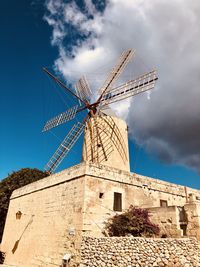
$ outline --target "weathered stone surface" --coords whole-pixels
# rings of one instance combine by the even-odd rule
[[[119,168],[125,171],[130,171],[129,157],[128,146],[128,129],[127,125],[125,121],[115,116],[106,116],[102,115],[94,118],[90,118],[85,129],[83,149],[83,154],[82,156],[84,161],[96,163],[100,164],[100,163],[113,168]],[[98,126],[98,131],[96,130]]]
[[[81,246],[81,267],[105,266],[120,267],[141,267],[143,266],[148,267],[152,266],[157,267],[200,267],[200,243],[196,239],[190,238],[174,239],[170,238],[163,239],[157,238],[153,239],[145,238],[123,237],[110,237],[100,238],[84,237]],[[112,252],[112,257],[109,256]]]
[[[82,215],[84,191],[84,182],[83,175],[85,172],[85,165],[80,166],[78,165],[59,173],[33,183],[14,191],[11,197],[3,238],[1,246],[1,250],[6,253],[5,264],[22,267],[41,266],[57,266],[61,265],[63,256],[67,253],[71,253],[73,256],[72,262],[77,260],[78,255],[77,252],[80,247],[82,224]],[[19,209],[23,213],[20,220],[16,220],[16,214]]]
[[[200,191],[188,188],[187,193],[184,187],[120,170],[96,164],[83,163],[14,191],[11,197],[7,219],[1,249],[6,252],[6,259],[5,263],[22,267],[31,267],[58,266],[61,264],[63,256],[67,253],[71,253],[72,257],[71,264],[75,263],[79,261],[79,253],[82,236],[102,236],[102,230],[104,226],[104,222],[111,216],[117,214],[113,210],[114,192],[122,193],[122,209],[125,210],[130,204],[144,208],[160,207],[160,199],[168,200],[168,206],[182,206],[186,205],[187,197],[189,193],[194,195],[194,199],[200,196]],[[160,264],[165,263],[164,258],[168,259],[169,265],[176,266],[176,257],[181,261],[177,264],[183,264],[184,258],[180,258],[182,251],[176,250],[176,254],[172,254],[177,246],[173,243],[167,248],[168,254],[165,255],[160,246],[155,245],[153,241],[148,241],[151,246],[148,245],[145,240],[140,239],[140,243],[143,248],[144,253],[141,251],[140,246],[135,246],[135,251],[130,250],[130,244],[125,245],[122,252],[124,256],[128,255],[125,260],[126,265],[134,266],[136,259],[139,266],[145,266],[147,261],[159,265],[153,254],[160,255]],[[188,214],[188,230],[191,235],[197,235],[199,227],[200,205],[195,200],[187,205],[186,210]],[[169,216],[163,211],[159,214],[163,214],[163,221],[166,221],[171,226],[166,228],[168,232],[172,231],[176,234],[177,228],[180,227],[178,218],[173,215],[178,216],[177,208],[169,208]],[[109,244],[102,241],[112,260],[111,267],[117,264],[124,264],[124,261],[116,255],[115,251],[117,251],[121,243],[120,239],[118,243],[114,242],[111,249]],[[102,258],[107,261],[100,246],[98,253],[98,258],[97,267],[101,266]],[[23,213],[20,220],[16,220],[16,214],[19,210]],[[90,249],[88,247],[84,253],[89,253]],[[99,197],[99,193],[103,193],[103,198]],[[188,242],[188,251],[190,248]],[[94,241],[99,244],[98,240]],[[94,255],[92,259],[96,259]]]

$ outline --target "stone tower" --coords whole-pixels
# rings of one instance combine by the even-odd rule
[[[125,121],[119,118],[110,110],[98,116],[91,117],[86,126],[85,131],[83,149],[83,156],[82,154],[83,161],[104,165],[130,172],[129,158],[128,143],[128,129],[127,125]]]

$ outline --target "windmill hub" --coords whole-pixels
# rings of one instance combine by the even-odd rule
[[[74,87],[75,91],[69,88],[62,82],[45,68],[44,71],[61,87],[68,92],[79,101],[80,107],[77,105],[71,108],[57,116],[49,120],[45,125],[43,131],[49,130],[75,118],[77,114],[88,109],[88,113],[82,122],[75,123],[63,141],[45,167],[47,171],[51,172],[55,171],[64,158],[69,152],[85,129],[85,138],[83,152],[83,159],[98,163],[105,162],[112,166],[114,161],[116,164],[115,168],[125,169],[129,168],[129,162],[127,153],[128,149],[127,126],[114,116],[105,115],[105,109],[109,107],[111,104],[147,91],[153,89],[157,79],[156,71],[154,70],[143,75],[135,79],[113,88],[114,84],[126,66],[133,56],[135,51],[130,49],[124,52],[123,52],[116,65],[112,70],[103,85],[99,90],[99,96],[95,103],[90,103],[92,93],[88,83],[84,76],[75,83]],[[118,160],[120,156],[122,160]]]
[[[95,104],[88,105],[88,109],[90,110],[90,113],[91,111],[94,115],[97,111],[97,104],[93,103]]]

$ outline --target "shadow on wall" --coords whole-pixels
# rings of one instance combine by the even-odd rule
[[[28,227],[32,224],[34,215],[32,215],[31,218],[25,227],[20,237],[15,243],[13,248],[12,251],[13,255],[15,253],[18,247],[20,241]]]
[[[3,264],[4,262],[5,257],[5,253],[0,251],[0,264]]]

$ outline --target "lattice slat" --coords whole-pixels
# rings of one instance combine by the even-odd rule
[[[103,99],[101,101],[101,107],[108,105],[113,103],[133,96],[152,89],[154,88],[156,80],[158,79],[156,73],[156,71],[153,71],[143,75],[136,79],[128,82],[127,83],[115,88],[108,93],[109,94],[104,95]]]
[[[79,81],[74,84],[75,90],[77,94],[81,99],[87,103],[89,103],[91,96],[91,90],[87,81],[84,75],[83,77],[78,80]]]
[[[73,119],[75,116],[77,112],[78,105],[77,105],[73,107],[53,118],[48,121],[47,122],[44,127],[42,132],[47,131],[64,123]]]
[[[133,56],[134,52],[134,50],[130,50],[124,51],[118,61],[116,65],[111,71],[109,75],[103,85],[100,90],[99,89],[100,94],[104,94],[110,90],[113,84],[117,79]]]
[[[49,161],[46,165],[45,168],[45,170],[49,171],[51,173],[56,169],[70,150],[74,145],[84,130],[85,124],[86,123],[82,123],[78,122],[79,123],[74,124],[70,131],[65,138],[58,148]]]

